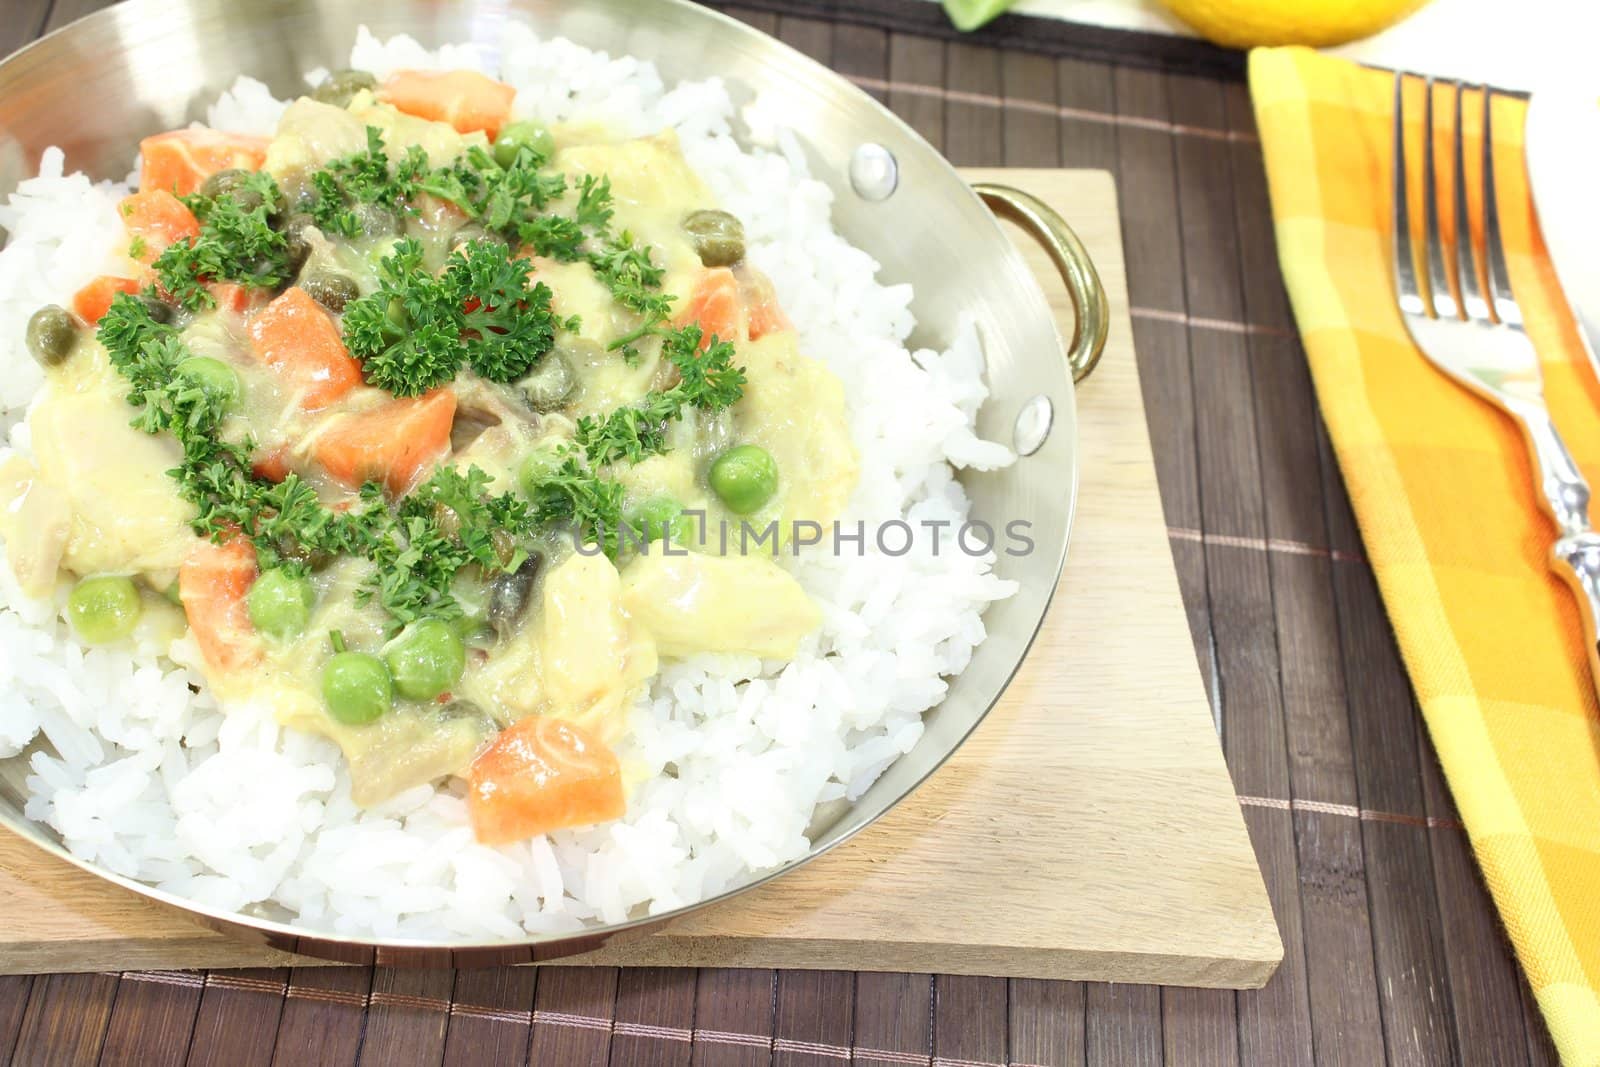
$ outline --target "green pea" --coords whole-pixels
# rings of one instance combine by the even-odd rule
[[[682,504],[671,494],[659,494],[648,499],[632,511],[627,520],[646,543],[666,537],[673,545],[684,545],[689,543],[693,527],[689,516],[684,514]]]
[[[26,327],[26,344],[31,354],[42,366],[53,367],[62,364],[71,353],[79,336],[80,322],[72,313],[57,305],[46,305],[32,315]]]
[[[197,387],[217,398],[226,411],[237,408],[242,394],[242,388],[239,377],[233,369],[221,361],[211,357],[201,356],[190,356],[179,362],[176,368],[177,373],[186,378]]]
[[[751,514],[760,508],[772,497],[778,486],[778,468],[772,456],[759,446],[746,444],[737,446],[722,453],[713,463],[709,472],[710,487],[730,510],[741,515]]]
[[[301,634],[307,624],[315,597],[310,581],[282,567],[266,571],[251,586],[246,599],[248,614],[256,629],[280,640],[285,640]]]
[[[554,151],[554,138],[548,129],[540,123],[529,121],[511,123],[501,129],[494,145],[493,157],[501,167],[510,168],[518,157],[522,148],[530,149],[543,160],[548,160]]]
[[[546,447],[535,450],[524,459],[519,470],[518,480],[525,494],[531,497],[535,496],[540,488],[561,467],[563,459],[559,451],[553,448]]]
[[[403,697],[423,701],[431,700],[445,692],[458,681],[465,668],[465,645],[459,633],[449,623],[436,619],[425,619],[412,624],[386,649],[385,658],[397,692]]]
[[[321,683],[322,693],[329,712],[335,720],[352,726],[373,722],[391,709],[393,701],[393,684],[388,670],[383,661],[370,654],[343,650],[332,656],[324,668]]]
[[[121,640],[131,634],[141,614],[142,604],[139,592],[130,578],[122,576],[97,576],[80,580],[69,595],[66,612],[74,629],[82,639],[91,644],[103,644]]]

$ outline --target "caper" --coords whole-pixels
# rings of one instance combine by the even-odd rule
[[[487,614],[489,622],[502,639],[508,638],[526,611],[543,558],[537,553],[530,553],[514,572],[497,574],[490,578],[487,584],[489,592]]]
[[[391,236],[403,233],[403,222],[399,214],[393,209],[380,204],[363,202],[352,205],[351,212],[355,219],[359,233],[368,237]]]
[[[460,532],[461,524],[459,513],[453,508],[442,502],[436,502],[432,510],[433,521],[440,535],[448,539],[455,539]]]
[[[286,242],[290,270],[296,272],[302,267],[312,250],[306,236],[307,231],[317,228],[315,220],[309,213],[297,212],[288,216],[283,225],[283,232]]]
[[[175,316],[176,310],[173,305],[153,295],[146,293],[135,297],[144,307],[149,316],[153,321],[164,324],[170,324]]]
[[[502,566],[506,566],[515,558],[517,551],[517,544],[514,535],[502,527],[494,527],[491,531],[490,537],[491,545],[497,558]]]
[[[576,389],[577,376],[569,358],[560,350],[552,350],[546,354],[532,372],[516,383],[516,388],[534,410],[543,413],[559,409]]]
[[[202,184],[199,191],[203,196],[213,199],[224,196],[231,197],[245,211],[251,211],[265,203],[265,199],[260,191],[246,187],[252,172],[237,168],[228,168],[210,175]]]
[[[460,719],[477,720],[486,724],[491,721],[488,716],[479,705],[471,701],[457,698],[450,701],[438,707],[437,716],[442,721]]]
[[[480,241],[487,241],[502,246],[509,246],[509,241],[500,233],[489,230],[481,224],[476,222],[468,222],[458,229],[451,237],[450,246],[452,250],[460,248],[471,242]]]
[[[682,224],[703,264],[708,267],[732,266],[742,260],[745,254],[745,237],[741,221],[730,213],[720,210],[709,209],[695,211],[686,217]]]
[[[311,92],[312,99],[341,108],[347,107],[350,102],[359,91],[376,89],[378,83],[376,77],[370,72],[354,69],[342,69],[330,73],[327,78]]]
[[[274,540],[274,546],[279,555],[284,559],[302,564],[308,569],[314,572],[324,570],[335,558],[333,554],[322,548],[309,547],[292,537],[284,536]]]
[[[26,329],[26,344],[31,354],[43,367],[57,367],[69,357],[79,336],[80,322],[72,313],[57,305],[46,305],[38,310],[31,316]]]
[[[312,274],[298,283],[312,298],[332,312],[342,312],[348,303],[359,298],[361,294],[357,283],[349,276],[338,272],[326,271]]]

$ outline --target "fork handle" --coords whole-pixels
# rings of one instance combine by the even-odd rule
[[[1591,527],[1588,513],[1590,490],[1542,402],[1517,402],[1512,409],[1520,421],[1539,472],[1543,507],[1561,531],[1550,552],[1550,567],[1569,585],[1579,604],[1593,684],[1600,696],[1600,535]]]

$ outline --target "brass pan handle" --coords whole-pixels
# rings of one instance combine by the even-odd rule
[[[1094,265],[1082,243],[1064,219],[1053,209],[1035,196],[1013,187],[991,183],[976,183],[971,187],[995,213],[1017,221],[1042,243],[1061,275],[1074,306],[1076,322],[1067,357],[1075,383],[1090,375],[1100,358],[1107,338],[1109,311],[1105,291]]]

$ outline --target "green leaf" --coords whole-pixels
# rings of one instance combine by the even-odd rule
[[[1014,6],[1017,0],[943,0],[943,8],[957,29],[963,32],[970,32],[979,28]]]

